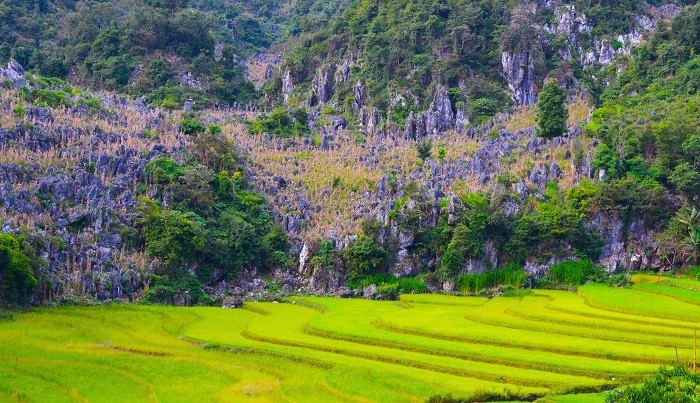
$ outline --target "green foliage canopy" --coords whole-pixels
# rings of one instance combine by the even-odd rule
[[[567,125],[568,112],[565,104],[567,95],[566,90],[554,81],[549,81],[544,86],[538,97],[536,108],[536,121],[538,125],[536,134],[549,139],[563,135],[566,131]]]

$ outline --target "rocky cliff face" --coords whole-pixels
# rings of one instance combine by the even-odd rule
[[[292,160],[301,155],[308,156],[294,162],[287,168],[266,169],[263,155],[254,180],[271,199],[273,205],[289,211],[283,218],[292,239],[296,246],[293,251],[300,254],[299,272],[309,278],[311,288],[324,292],[342,286],[342,267],[335,267],[331,273],[309,266],[315,239],[327,239],[338,251],[350,244],[359,230],[353,223],[372,216],[384,228],[379,240],[391,245],[393,265],[389,272],[396,276],[409,276],[436,265],[436,256],[413,254],[420,241],[414,231],[397,224],[403,220],[417,220],[417,228],[432,229],[443,217],[449,220],[462,208],[455,194],[465,187],[483,192],[510,195],[500,205],[506,215],[517,214],[531,198],[542,200],[548,183],[553,182],[564,188],[585,179],[597,180],[599,174],[591,168],[591,159],[598,142],[582,135],[580,126],[573,126],[565,136],[551,140],[535,137],[533,128],[511,131],[502,128],[508,117],[497,120],[480,128],[470,127],[466,136],[453,130],[437,135],[428,133],[425,124],[412,126],[410,131],[389,131],[365,135],[362,142],[342,130],[334,131],[322,148],[307,141],[267,139],[265,147],[283,151]],[[654,230],[641,220],[626,222],[612,215],[600,214],[587,221],[587,225],[599,232],[604,243],[600,263],[610,271],[646,269],[655,270],[663,265],[654,248]],[[503,252],[491,242],[486,242],[482,258],[465,260],[461,268],[463,272],[478,272],[498,267]],[[432,157],[422,164],[404,157],[413,153],[422,135],[451,150],[444,160],[438,161],[435,149]],[[526,267],[533,275],[544,275],[552,264],[575,257],[564,242],[558,254],[546,261],[541,261],[535,250]],[[434,113],[446,123],[455,118],[444,92],[437,88],[434,103],[425,114]],[[334,165],[355,166],[359,184],[346,187],[339,176],[333,186]],[[313,171],[316,164],[326,170],[328,181],[314,182]],[[298,171],[283,179],[286,185],[282,191],[275,183],[280,171]],[[343,196],[342,208],[333,201]],[[413,114],[406,122],[419,120]],[[371,186],[361,185],[366,181],[373,181]],[[504,182],[503,177],[515,178]],[[388,172],[403,172],[398,175]]]
[[[536,47],[536,51],[507,49],[502,51],[501,56],[502,74],[507,83],[512,99],[519,105],[533,105],[537,98],[536,89],[548,73],[536,68],[543,49],[548,48],[556,51],[559,58],[564,61],[576,61],[585,67],[596,68],[609,65],[616,56],[630,54],[632,48],[639,45],[644,35],[654,30],[659,21],[673,18],[679,10],[678,6],[670,3],[659,7],[649,6],[647,10],[636,18],[635,28],[627,32],[620,32],[608,37],[598,37],[591,34],[593,26],[586,15],[570,4],[545,4],[538,7],[551,7],[555,17],[552,23],[540,26],[535,25],[531,31],[525,31],[538,36],[527,40],[540,42]],[[563,39],[563,43],[553,43]]]
[[[438,84],[433,94],[429,108],[425,111],[417,114],[411,112],[405,123],[404,132],[404,136],[408,139],[415,139],[438,134],[456,127],[455,115],[452,109],[452,104],[445,87]],[[462,125],[463,123],[463,115],[462,117]]]
[[[139,197],[150,191],[145,185],[147,163],[160,156],[180,156],[187,142],[161,112],[147,109],[141,102],[129,103],[120,97],[102,96],[100,110],[80,105],[61,110],[39,107],[28,107],[24,115],[14,114],[8,106],[15,90],[3,90],[0,95],[3,121],[0,131],[0,211],[3,231],[14,232],[26,227],[42,245],[41,251],[48,264],[47,278],[50,285],[39,298],[44,300],[77,297],[93,297],[97,299],[132,299],[142,294],[155,262],[127,247],[134,227],[136,215],[134,208]],[[12,63],[0,75],[13,81],[17,85],[24,84],[20,67]]]
[[[318,70],[317,73],[312,82],[312,90],[313,94],[312,99],[310,102],[310,106],[314,106],[319,103],[324,104],[331,100],[334,94],[335,72],[335,65],[331,64],[323,67]]]
[[[533,59],[533,55],[529,52],[515,53],[503,52],[501,58],[503,73],[513,98],[518,105],[531,105],[536,102],[535,85],[536,77]]]
[[[502,116],[481,127],[468,126],[464,111],[455,110],[445,87],[437,86],[426,111],[409,116],[404,129],[388,130],[377,110],[361,105],[361,139],[347,131],[342,116],[315,116],[320,143],[311,142],[309,138],[282,139],[265,136],[254,138],[230,125],[247,118],[242,111],[213,111],[202,114],[205,123],[220,124],[250,156],[249,180],[270,199],[274,214],[291,237],[291,255],[300,262],[293,272],[277,270],[271,280],[289,293],[304,289],[319,292],[346,292],[342,263],[331,270],[311,264],[311,257],[317,251],[319,239],[325,239],[338,251],[356,241],[360,222],[369,217],[377,220],[383,228],[380,238],[393,247],[391,275],[408,276],[436,266],[436,256],[413,253],[420,240],[416,232],[399,224],[402,220],[415,219],[419,228],[434,228],[441,219],[452,220],[462,207],[455,195],[467,189],[515,195],[502,203],[505,214],[517,214],[529,198],[542,198],[548,181],[564,185],[599,176],[591,167],[591,156],[598,142],[582,137],[579,126],[573,126],[566,136],[548,141],[535,136],[532,128],[508,131],[508,117]],[[48,276],[51,286],[41,298],[48,300],[65,298],[134,299],[143,293],[158,263],[131,246],[137,213],[135,209],[139,197],[157,192],[149,183],[146,167],[151,160],[164,156],[183,161],[189,141],[172,122],[176,120],[161,111],[146,108],[141,100],[131,101],[102,95],[103,109],[93,110],[81,104],[62,110],[30,106],[24,116],[13,116],[7,105],[16,92],[7,89],[0,94],[2,126],[0,130],[0,209],[3,219],[3,231],[14,232],[29,226],[43,242],[42,253],[49,263]],[[598,230],[605,241],[600,263],[610,270],[656,269],[664,264],[655,251],[654,231],[641,220],[626,222],[603,213],[591,218],[587,224]],[[236,281],[223,281],[207,291],[215,295],[227,293],[262,297],[268,284],[255,272],[246,272]],[[502,252],[491,242],[486,242],[482,258],[465,260],[460,269],[466,273],[498,268]],[[527,269],[537,276],[558,260],[571,258],[563,245],[561,254],[544,263],[536,259],[528,261]],[[416,144],[426,137],[435,143],[433,157],[420,164],[415,154]],[[2,74],[19,79],[19,66],[9,66]],[[363,84],[356,84],[358,107],[364,95]],[[437,147],[448,151],[438,160]],[[184,295],[178,303],[188,303]],[[518,178],[504,182],[503,177]]]

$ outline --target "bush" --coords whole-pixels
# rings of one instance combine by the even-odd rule
[[[431,140],[424,140],[420,142],[419,141],[416,146],[419,158],[423,161],[424,161],[431,157],[432,151],[432,144]]]
[[[146,173],[152,173],[154,182],[158,184],[168,184],[183,176],[185,172],[181,166],[171,159],[166,157],[159,157],[149,163],[146,167]]]
[[[689,369],[679,364],[672,368],[668,368],[662,367],[653,378],[647,380],[640,386],[633,386],[622,389],[616,389],[608,393],[606,397],[606,403],[659,403],[696,402],[700,400],[700,374],[694,374]]]
[[[13,113],[15,117],[20,118],[25,116],[27,112],[27,110],[24,106],[20,105],[19,105],[14,108]]]
[[[586,259],[584,260],[579,260],[563,262],[553,265],[550,269],[549,275],[539,281],[539,286],[544,288],[551,287],[565,287],[574,288],[585,283],[591,282],[605,284],[615,287],[624,287],[632,284],[626,273],[621,273],[617,274],[611,273],[599,266],[595,266],[591,260]]]
[[[174,210],[165,210],[152,200],[142,199],[140,222],[143,226],[143,234],[149,254],[163,258],[166,273],[172,273],[179,269],[181,265],[188,263],[194,263],[206,244],[200,217],[190,212],[185,213]]]
[[[61,90],[39,89],[33,89],[29,90],[24,87],[21,92],[25,101],[34,104],[38,106],[55,108],[61,106],[69,106],[70,104],[69,95],[65,92]]]
[[[296,110],[292,116],[286,108],[279,108],[271,112],[269,116],[262,114],[256,119],[247,122],[248,129],[251,134],[260,134],[265,133],[270,135],[284,138],[297,136],[306,134],[309,130],[307,124],[307,116],[304,111]]]
[[[390,283],[386,283],[377,285],[376,292],[379,298],[386,300],[394,300],[398,298],[400,294],[400,288],[398,284],[394,283],[388,284]]]
[[[614,151],[609,148],[606,144],[601,144],[597,151],[594,153],[592,164],[592,168],[604,170],[607,178],[613,178],[617,177],[617,157]]]
[[[345,261],[346,273],[347,278],[351,281],[370,275],[379,273],[383,271],[386,272],[388,261],[388,254],[374,238],[367,235],[361,234],[357,241],[343,251],[343,256]]]
[[[181,121],[181,126],[182,130],[185,134],[193,136],[197,134],[202,133],[206,130],[204,126],[199,120],[192,118],[186,118]]]
[[[208,131],[210,134],[217,135],[222,133],[222,130],[220,126],[216,125],[211,125],[208,127]]]
[[[700,194],[700,172],[694,169],[690,163],[685,162],[676,166],[674,170],[669,177],[669,181],[690,198],[691,198],[695,195]]]
[[[593,273],[594,269],[593,261],[587,259],[583,260],[570,261],[558,263],[552,266],[549,273],[549,279],[553,284],[574,287],[583,284],[588,276]]]
[[[17,237],[0,232],[0,305],[27,305],[31,300],[32,295],[38,283],[31,266],[31,260],[22,249],[20,241]]]
[[[176,110],[180,107],[180,105],[178,101],[172,97],[168,97],[168,98],[163,99],[159,104],[160,107],[167,110],[167,111],[172,112]]]
[[[380,287],[384,287],[385,291],[390,291],[396,288],[396,294],[413,294],[425,293],[428,291],[425,283],[417,278],[413,277],[407,277],[399,278],[386,274],[380,274],[376,275],[372,275],[361,278],[348,283],[348,287],[354,289],[364,288],[374,284],[378,286],[377,291],[380,292]]]
[[[501,286],[508,286],[517,288],[522,287],[526,278],[526,274],[521,266],[514,264],[510,264],[500,269],[487,271],[481,273],[465,274],[458,276],[456,280],[457,287],[460,291],[468,293],[475,293],[487,289],[495,288]]]
[[[241,170],[237,162],[239,157],[236,152],[234,143],[221,134],[220,127],[217,132],[218,126],[210,126],[209,131],[205,133],[198,134],[192,141],[192,151],[195,157],[204,165],[215,172],[220,172],[225,171],[232,174]]]
[[[684,273],[686,277],[688,277],[694,279],[700,280],[700,266],[696,266],[689,269]]]
[[[183,303],[191,305],[210,302],[203,291],[202,283],[194,276],[187,274],[181,274],[174,276],[154,276],[154,283],[147,291],[145,297],[146,300],[153,303],[174,305]]]

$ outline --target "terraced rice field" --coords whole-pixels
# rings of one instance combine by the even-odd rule
[[[603,401],[605,389],[637,382],[662,365],[692,361],[695,330],[700,326],[700,282],[639,275],[630,289],[615,289],[600,285],[584,285],[577,293],[537,290],[522,299],[462,297],[435,295],[405,295],[395,302],[303,297],[290,298],[286,303],[248,303],[244,309],[180,308],[116,304],[97,307],[70,307],[35,309],[0,322],[0,400],[77,401],[242,401],[417,401],[444,394],[476,400],[503,398],[552,401]]]

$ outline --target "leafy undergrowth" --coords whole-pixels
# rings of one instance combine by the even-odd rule
[[[640,276],[631,290],[591,284],[580,287],[578,293],[553,290],[536,290],[519,298],[458,297],[420,294],[402,295],[399,302],[307,297],[294,297],[283,303],[248,303],[250,309],[186,308],[128,305],[34,309],[0,323],[0,400],[105,401],[118,396],[118,400],[192,401],[196,400],[331,401],[367,400],[372,401],[466,401],[485,400],[604,401],[608,389],[641,382],[661,366],[692,361],[693,333],[700,324],[700,306],[686,295],[700,288],[700,282],[689,280],[663,282],[654,276]]]

